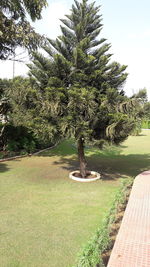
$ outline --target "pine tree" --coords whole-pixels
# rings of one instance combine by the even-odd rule
[[[59,129],[59,134],[64,137],[74,137],[77,141],[80,166],[80,172],[83,178],[86,176],[86,162],[84,152],[84,147],[85,143],[90,143],[100,146],[106,141],[118,144],[124,140],[129,134],[133,127],[133,121],[128,115],[131,111],[133,105],[129,104],[128,98],[124,94],[122,87],[127,77],[126,66],[122,66],[116,62],[110,62],[111,56],[109,52],[110,46],[104,38],[100,38],[100,34],[103,26],[101,14],[99,16],[100,7],[95,7],[95,3],[88,3],[88,0],[82,0],[81,3],[75,0],[72,6],[71,13],[60,21],[64,24],[61,27],[62,35],[54,40],[48,39],[48,45],[44,47],[49,56],[48,59],[37,53],[34,53],[34,61],[30,66],[30,75],[35,77],[37,86],[41,99],[40,105],[45,117],[49,118],[49,123],[55,121],[56,128]]]

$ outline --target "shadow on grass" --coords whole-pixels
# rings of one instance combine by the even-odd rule
[[[114,180],[123,177],[130,176],[134,177],[145,170],[150,170],[150,154],[135,154],[123,155],[122,153],[124,148],[128,148],[122,145],[120,146],[114,146],[105,148],[105,150],[102,150],[87,148],[85,150],[87,157],[86,157],[88,165],[88,169],[100,172],[102,175],[102,179],[107,180]],[[76,147],[72,142],[68,141],[63,141],[59,146],[52,150],[47,151],[38,156],[50,156],[48,157],[59,156],[59,159],[54,161],[54,164],[59,165],[63,168],[69,171],[72,171],[79,168],[79,165],[77,157],[77,151]]]
[[[150,170],[150,154],[133,154],[123,155],[123,151],[127,146],[122,145],[120,146],[113,146],[105,148],[105,150],[100,150],[93,148],[87,147],[85,148],[88,170],[92,170],[101,173],[102,179],[107,180],[114,180],[123,177],[131,176],[134,177],[140,173],[146,170]],[[65,140],[56,147],[52,149],[43,152],[36,156],[41,157],[48,157],[53,158],[53,164],[58,165],[60,169],[62,168],[68,171],[72,171],[78,169],[79,169],[79,164],[77,156],[77,150],[74,140]],[[9,170],[6,163],[0,163],[0,172],[4,172]]]
[[[93,155],[92,157],[88,158],[89,166],[90,167],[94,166],[96,168],[97,166],[97,171],[103,173],[105,179],[112,177],[112,179],[120,178],[120,174],[122,176],[130,176],[134,177],[140,173],[146,170],[150,170],[150,155],[148,154],[142,154],[144,155],[138,154],[131,154],[129,155],[116,155],[112,157],[109,157],[104,155],[100,157],[101,156]]]
[[[90,170],[96,171],[102,174],[102,179],[107,180],[114,180],[124,176],[130,176],[134,177],[140,173],[146,170],[150,170],[150,155],[145,154],[143,155],[121,155],[110,157],[109,156],[93,154],[92,156],[88,156],[87,158],[88,168]],[[73,156],[75,157],[70,158],[60,157],[60,159],[59,160],[54,162],[54,164],[59,165],[64,165],[60,167],[69,170],[67,171],[72,171],[79,168],[77,157]]]
[[[3,172],[5,172],[9,170],[9,169],[6,163],[0,162],[0,173]]]

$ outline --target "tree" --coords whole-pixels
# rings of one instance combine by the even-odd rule
[[[146,88],[142,88],[144,89],[141,89],[130,98],[132,98],[136,101],[136,105],[134,109],[134,111],[132,111],[132,114],[133,118],[135,121],[134,129],[133,130],[132,135],[139,135],[140,131],[141,133],[143,121],[148,119],[148,114],[150,114],[149,108],[150,106],[148,101],[147,92]]]
[[[142,112],[144,119],[149,120],[150,120],[150,102],[148,100],[147,91],[145,87],[144,89],[140,89],[138,93],[136,94],[135,95],[136,98],[139,98],[140,101],[142,106]]]
[[[24,0],[21,1],[17,0],[1,0],[0,3],[0,59],[7,59],[10,55],[14,54],[15,48],[19,46],[27,48],[30,51],[37,48],[42,41],[42,37],[34,31],[30,24],[27,20],[27,14],[29,15],[32,21],[34,21],[41,18],[41,11],[47,4],[46,0],[34,0],[30,1]]]
[[[87,0],[84,0],[80,3],[75,0],[70,15],[66,15],[66,19],[61,20],[63,24],[61,27],[62,35],[55,40],[48,39],[48,45],[44,47],[50,58],[47,58],[38,53],[34,53],[34,57],[33,64],[29,64],[30,70],[30,75],[35,78],[36,92],[36,113],[34,110],[34,121],[40,121],[45,123],[44,130],[49,124],[49,130],[51,134],[59,137],[74,137],[77,142],[79,160],[80,164],[80,172],[82,177],[86,177],[87,171],[87,165],[84,153],[84,147],[85,143],[90,143],[101,147],[105,141],[118,144],[127,138],[133,127],[134,123],[133,118],[129,116],[133,106],[133,100],[129,100],[124,94],[122,87],[126,79],[127,75],[125,71],[127,67],[116,62],[110,62],[111,54],[108,52],[111,44],[107,44],[105,38],[98,38],[102,28],[102,19],[99,13],[100,7],[95,7],[94,3],[89,4]]]
[[[144,105],[144,113],[145,119],[149,120],[150,122],[150,102],[146,102]]]
[[[8,150],[18,151],[22,149],[28,151],[28,152],[36,148],[44,148],[48,146],[48,145],[52,145],[52,140],[46,132],[46,130],[44,131],[44,135],[40,133],[37,129],[41,126],[37,124],[37,118],[35,125],[34,123],[33,116],[33,112],[31,118],[31,110],[38,112],[34,103],[36,97],[35,90],[32,84],[31,79],[18,76],[13,79],[0,79],[0,149],[4,151]],[[29,128],[25,127],[26,121],[28,121]],[[30,112],[27,112],[29,108]]]
[[[44,121],[44,114],[41,109],[42,118],[40,118],[39,109],[40,108],[38,103],[40,103],[41,99],[39,99],[39,94],[37,94],[36,87],[33,80],[29,78],[25,78],[18,76],[13,79],[5,80],[7,79],[0,80],[0,92],[2,92],[0,99],[3,100],[1,103],[5,104],[5,109],[0,104],[0,113],[5,119],[5,123],[3,123],[2,132],[1,130],[2,136],[1,140],[3,144],[7,142],[5,135],[7,129],[11,131],[16,127],[16,131],[24,128],[20,128],[20,126],[25,126],[27,131],[33,135],[38,147],[44,148],[51,145],[55,142],[54,137],[54,133],[52,136],[52,129],[48,123],[46,119]],[[7,126],[11,125],[12,129]]]
[[[8,97],[6,92],[10,86],[10,81],[7,79],[0,79],[0,147],[3,147],[3,137],[6,126],[8,122],[8,112],[10,109],[10,105]]]

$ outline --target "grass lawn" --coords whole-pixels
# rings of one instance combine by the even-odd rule
[[[86,184],[73,181],[67,178],[70,170],[77,169],[78,165],[76,154],[76,149],[70,141],[65,141],[55,148],[40,155],[29,158],[26,158],[0,163],[0,266],[5,267],[62,267],[67,267],[73,265],[77,254],[83,246],[94,233],[96,229],[101,223],[107,211],[119,185],[120,181],[120,177],[135,176],[142,171],[150,169],[150,131],[144,130],[140,136],[136,137],[131,137],[119,147],[112,147],[103,151],[92,149],[86,149],[87,158],[89,163],[89,169],[102,172],[102,180],[95,182]]]

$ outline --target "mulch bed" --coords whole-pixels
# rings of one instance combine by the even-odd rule
[[[98,177],[97,176],[90,173],[92,172],[87,172],[86,177],[85,175],[84,179],[90,179]],[[78,178],[82,178],[81,174],[79,173],[81,172],[76,172],[72,174],[74,175],[73,176],[77,177]]]

